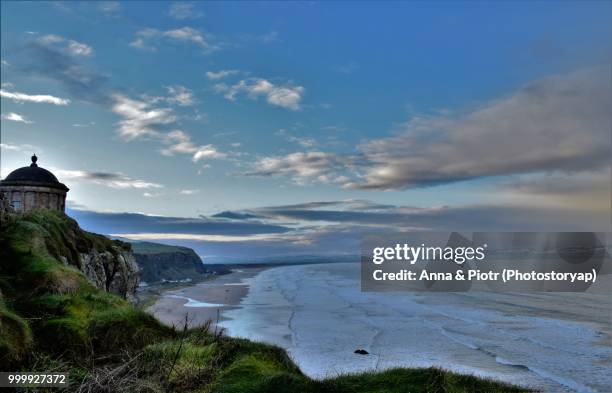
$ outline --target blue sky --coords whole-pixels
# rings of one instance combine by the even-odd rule
[[[337,252],[350,253],[359,234],[385,227],[396,230],[442,228],[503,229],[610,229],[610,2],[399,3],[109,2],[85,3],[63,2],[2,2],[2,98],[2,176],[27,163],[33,152],[70,187],[70,212],[93,230],[169,242],[192,242],[202,255],[219,245],[218,256],[240,243],[248,256],[256,243],[261,253],[333,253],[330,246],[340,238],[350,240]],[[176,218],[177,222],[199,220],[197,230],[151,222],[150,215]],[[121,213],[128,213],[130,225],[117,227],[98,225]]]

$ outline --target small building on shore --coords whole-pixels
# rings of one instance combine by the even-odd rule
[[[38,158],[34,154],[31,158],[32,162],[29,166],[19,168],[10,173],[4,180],[0,181],[0,192],[14,211],[21,212],[37,209],[50,209],[65,212],[65,205],[66,195],[69,190],[67,186],[60,182],[53,173],[37,165]]]

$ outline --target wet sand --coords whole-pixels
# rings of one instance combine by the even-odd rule
[[[167,325],[182,328],[187,317],[188,327],[194,327],[204,325],[209,319],[213,325],[224,320],[222,312],[239,308],[241,300],[248,294],[249,286],[244,280],[253,277],[262,271],[268,269],[265,267],[233,269],[232,273],[215,277],[209,280],[190,286],[163,292],[161,296],[147,311]]]

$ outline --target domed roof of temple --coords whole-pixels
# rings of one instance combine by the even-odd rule
[[[49,171],[37,165],[38,156],[34,155],[31,158],[32,162],[30,166],[19,168],[10,173],[4,180],[0,181],[0,186],[29,186],[37,186],[54,188],[68,191],[68,187],[58,181],[57,177]]]

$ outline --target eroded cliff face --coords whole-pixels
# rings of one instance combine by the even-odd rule
[[[25,233],[13,233],[12,240],[15,246],[19,248],[29,249],[31,253],[37,252],[48,255],[67,266],[73,266],[82,272],[96,287],[108,292],[116,294],[132,302],[136,300],[135,294],[139,281],[139,269],[129,243],[109,239],[101,235],[88,232],[81,229],[76,221],[61,212],[46,210],[37,210],[21,214],[10,214],[4,219],[7,231],[16,231]]]
[[[84,253],[79,253],[78,258],[78,262],[74,265],[79,268],[95,286],[108,292],[116,294],[132,302],[136,301],[135,295],[136,289],[139,283],[139,268],[132,252],[123,248],[113,245],[110,250],[99,251],[94,248]],[[63,256],[59,257],[64,264],[72,265],[73,263]]]

